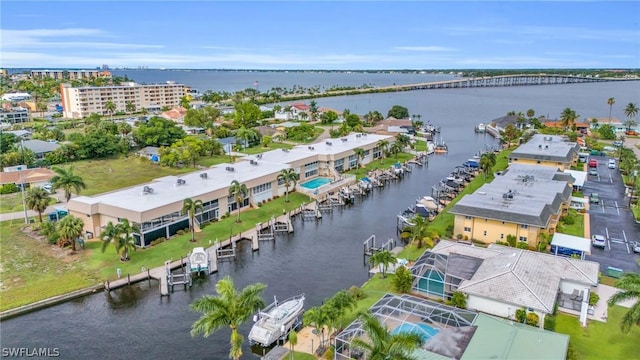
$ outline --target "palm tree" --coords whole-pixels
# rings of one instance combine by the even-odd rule
[[[363,148],[359,147],[355,148],[354,147],[353,151],[356,156],[357,161],[356,170],[356,174],[357,174],[361,164],[361,160],[364,159],[365,154],[365,150]]]
[[[278,182],[282,181],[285,187],[285,202],[289,202],[288,196],[289,194],[289,187],[293,185],[294,186],[294,188],[297,183],[297,174],[294,169],[290,168],[286,168],[288,169],[282,169],[280,174],[277,176]]]
[[[242,345],[244,338],[238,331],[238,327],[249,319],[252,314],[265,306],[264,302],[261,296],[267,285],[259,283],[248,285],[239,292],[236,289],[233,281],[230,276],[226,276],[215,285],[217,296],[205,295],[198,299],[190,306],[192,310],[201,312],[204,314],[197,320],[193,324],[190,332],[193,337],[201,333],[206,337],[220,329],[227,326],[231,329],[231,336],[230,340],[231,346],[229,357],[238,360],[242,355]]]
[[[229,196],[234,196],[238,209],[238,216],[236,222],[239,223],[241,222],[240,217],[240,211],[243,203],[248,194],[248,189],[246,185],[236,180],[233,180],[230,186],[229,191]]]
[[[397,160],[397,157],[398,153],[402,152],[403,149],[401,145],[396,141],[397,142],[392,143],[389,148],[389,152],[394,155]]]
[[[79,194],[82,189],[86,188],[86,185],[83,180],[79,175],[74,174],[74,168],[75,167],[71,166],[67,169],[62,168],[53,166],[55,167],[50,168],[57,174],[50,179],[54,191],[60,188],[64,190],[65,194],[65,198],[67,202],[71,199],[71,190],[75,190],[75,192]]]
[[[43,223],[42,214],[48,206],[51,199],[47,191],[40,187],[34,187],[29,189],[26,195],[25,200],[26,207],[38,213],[40,223]]]
[[[288,339],[290,344],[291,350],[290,355],[291,353],[290,359],[293,360],[294,356],[294,349],[297,344],[297,333],[293,328],[289,334]]]
[[[131,225],[127,219],[122,219],[119,223],[114,225],[110,220],[100,234],[100,238],[103,242],[100,250],[104,253],[109,244],[113,242],[117,253],[120,257],[120,261],[125,262],[130,260],[129,252],[132,248],[135,252],[135,239],[132,233],[136,230],[134,226]]]
[[[410,354],[423,343],[423,339],[421,335],[413,332],[409,333],[401,332],[397,334],[392,334],[375,316],[368,313],[362,313],[358,316],[363,329],[367,336],[367,339],[361,337],[354,339],[351,343],[352,348],[363,349],[367,354],[366,358],[370,360],[407,360],[414,359]]]
[[[633,126],[637,125],[637,123],[635,119],[635,116],[638,112],[638,107],[633,103],[628,103],[626,107],[625,108],[624,112],[627,118],[624,124],[628,130],[626,131],[630,131]]]
[[[480,160],[479,165],[482,170],[483,168],[484,175],[486,180],[487,173],[488,174],[489,174],[496,163],[496,157],[494,153],[492,152],[488,152],[483,154],[482,153]]]
[[[580,116],[575,113],[575,111],[569,108],[565,108],[562,112],[560,118],[561,123],[565,129],[566,130],[571,129],[575,123],[575,122],[579,117]]]
[[[424,242],[426,242],[428,247],[433,247],[433,240],[430,236],[426,236],[427,233],[428,219],[422,216],[418,215],[411,220],[415,224],[411,228],[411,236],[412,242],[415,242],[417,248],[422,248]]]
[[[320,333],[320,346],[322,347],[324,340],[324,327],[328,325],[330,321],[330,314],[325,305],[313,307],[303,313],[303,322],[304,326],[311,326],[315,329],[316,333]]]
[[[397,262],[396,257],[390,251],[386,250],[382,250],[377,252],[370,256],[369,261],[373,267],[378,266],[381,272],[382,278],[385,278],[387,269],[389,265]]]
[[[110,120],[112,120],[113,114],[115,112],[116,108],[116,106],[114,102],[110,100],[105,103],[105,109],[109,112],[110,116]]]
[[[612,107],[615,103],[615,98],[611,97],[609,99],[608,97],[607,104],[608,104],[610,108],[609,115],[609,124],[611,123],[611,119]]]
[[[380,160],[382,162],[389,145],[389,142],[386,140],[380,140],[377,142],[377,146],[379,147],[381,151],[381,155]]]
[[[608,301],[608,306],[612,306],[622,301],[633,299],[636,299],[635,303],[623,317],[621,324],[621,329],[623,333],[628,333],[633,325],[640,325],[640,275],[633,273],[626,273],[615,283],[616,287],[622,289],[613,295]]]
[[[192,236],[190,241],[195,243],[195,218],[196,214],[200,211],[200,212],[204,209],[202,200],[193,200],[190,198],[186,198],[183,203],[182,212],[187,214],[189,218],[189,224]]]
[[[127,101],[125,104],[126,111],[130,113],[130,114],[135,112],[136,110],[136,105],[131,101]]]
[[[56,226],[56,229],[61,239],[63,244],[71,242],[72,251],[75,251],[76,247],[76,239],[82,235],[84,224],[82,219],[78,218],[68,215],[61,219]]]

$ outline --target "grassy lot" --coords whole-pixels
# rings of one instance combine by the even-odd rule
[[[352,169],[344,173],[354,175],[359,179],[367,176],[367,172],[370,171],[380,169],[388,169],[394,164],[398,162],[402,163],[406,161],[414,158],[414,155],[406,153],[399,153],[398,155],[371,162],[364,166],[358,169]]]
[[[569,217],[573,219],[574,223],[572,224],[566,224],[561,222],[558,227],[558,231],[565,234],[581,237],[584,237],[584,215],[579,213],[574,209],[569,209]]]
[[[147,182],[155,179],[170,175],[176,175],[194,171],[194,168],[173,168],[160,166],[152,163],[138,156],[129,156],[116,159],[87,160],[75,162],[70,165],[74,165],[74,172],[82,177],[87,186],[81,193],[83,195],[94,195]],[[66,169],[69,165],[60,165]]]
[[[244,149],[240,152],[250,154],[256,154],[277,149],[289,149],[293,148],[294,145],[286,143],[285,143],[271,142],[268,147],[265,147],[261,145],[256,146]]]
[[[619,327],[622,316],[629,310],[620,306],[609,307],[608,314],[608,321],[605,323],[597,321],[589,321],[587,328],[582,328],[579,323],[577,317],[560,313],[556,316],[556,332],[570,335],[571,338],[570,343],[573,347],[579,360],[599,359],[627,359],[636,358],[640,353],[640,327],[636,326],[627,334],[622,334]]]
[[[6,194],[0,195],[0,213],[6,213],[19,212],[24,210],[22,203],[22,197],[20,192],[16,192],[18,193]],[[49,205],[52,205],[56,203],[56,199],[52,198]]]
[[[24,226],[23,219],[11,221],[3,222],[0,227],[0,251],[2,282],[0,293],[2,300],[0,304],[0,311],[16,307],[99,283],[100,278],[97,272],[91,269],[85,261],[87,257],[83,254],[69,255],[66,251],[47,244],[43,241],[34,239],[25,235],[20,229]]]
[[[291,193],[289,202],[285,204],[284,197],[272,200],[261,207],[241,213],[241,223],[235,223],[236,218],[235,214],[223,220],[205,226],[201,232],[196,234],[196,242],[190,242],[190,233],[172,238],[149,249],[140,249],[130,254],[131,261],[125,263],[119,262],[119,257],[111,245],[103,254],[100,241],[87,242],[84,251],[79,251],[72,255],[67,251],[48,244],[43,240],[33,239],[20,230],[24,224],[22,219],[0,223],[0,266],[2,278],[0,311],[12,308],[100,283],[107,279],[112,280],[116,278],[116,269],[120,268],[123,274],[137,274],[143,268],[151,268],[160,266],[168,259],[176,260],[187,255],[194,246],[209,246],[209,240],[226,239],[232,234],[254,228],[257,223],[267,221],[273,214],[280,215],[283,209],[288,211],[297,207],[304,202],[310,202],[306,195]]]

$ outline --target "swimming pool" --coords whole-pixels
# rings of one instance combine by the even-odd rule
[[[301,184],[300,186],[309,189],[316,189],[321,186],[327,184],[331,182],[331,178],[325,178],[319,177],[317,178],[316,178]]]
[[[422,338],[423,342],[427,342],[431,338],[436,335],[439,331],[426,324],[422,323],[412,324],[414,323],[403,323],[394,329],[392,333],[395,335],[401,333],[415,333],[419,334]]]

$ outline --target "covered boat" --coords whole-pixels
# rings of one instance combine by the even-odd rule
[[[209,269],[209,255],[203,247],[195,247],[189,256],[189,261],[190,271],[193,273],[203,273],[207,274]]]
[[[301,294],[279,302],[274,297],[274,302],[259,312],[254,318],[255,322],[249,334],[248,338],[251,344],[257,344],[264,347],[268,347],[280,339],[284,339],[292,329],[301,324],[301,318],[304,311],[304,305],[305,295]]]

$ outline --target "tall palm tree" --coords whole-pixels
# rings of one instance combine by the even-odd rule
[[[297,183],[297,174],[294,169],[290,168],[286,168],[288,169],[282,169],[280,173],[277,177],[278,181],[282,181],[285,187],[285,202],[289,202],[288,196],[289,194],[289,187],[292,186],[296,187],[295,186]]]
[[[291,349],[290,356],[291,354],[290,359],[293,360],[294,356],[294,349],[297,344],[297,332],[293,329],[292,329],[289,334],[288,338],[290,345]]]
[[[230,186],[229,191],[229,195],[235,197],[235,200],[238,207],[238,216],[236,222],[239,223],[241,222],[240,217],[240,211],[243,203],[245,199],[248,195],[248,189],[246,185],[236,180],[233,180]]]
[[[135,112],[136,110],[136,104],[131,101],[127,101],[125,104],[126,111],[130,113],[130,114]]]
[[[569,108],[565,108],[562,112],[560,118],[561,123],[565,129],[566,130],[571,129],[575,123],[575,121],[580,117],[574,112],[576,111]]]
[[[311,326],[315,329],[316,333],[320,334],[321,347],[324,342],[324,327],[328,325],[330,321],[330,313],[326,305],[313,307],[303,313],[303,322],[304,326]]]
[[[106,225],[102,230],[99,237],[102,242],[101,252],[104,253],[109,245],[113,242],[116,248],[116,252],[120,255],[120,251],[118,249],[118,244],[117,246],[119,235],[119,230],[116,224],[110,221]]]
[[[364,159],[365,154],[365,150],[363,148],[359,147],[353,149],[354,155],[356,155],[357,162],[356,169],[356,175],[361,165],[361,160]]]
[[[386,271],[389,265],[396,263],[397,261],[396,257],[390,251],[386,250],[382,250],[375,253],[370,256],[369,261],[373,267],[378,266],[381,272],[382,279],[386,277]]]
[[[389,142],[386,140],[379,140],[377,143],[377,145],[380,149],[381,150],[381,154],[380,161],[382,162],[385,156],[385,154],[389,146]]]
[[[416,333],[407,333],[401,332],[397,334],[392,334],[375,316],[368,313],[361,313],[358,317],[367,336],[367,338],[358,337],[351,342],[351,347],[365,350],[367,360],[410,360],[414,359],[410,354],[422,344],[423,340],[420,334]]]
[[[109,112],[110,116],[110,120],[112,120],[113,115],[116,109],[116,106],[114,102],[110,100],[105,103],[105,109]]]
[[[417,248],[421,248],[426,241],[428,247],[433,247],[433,239],[427,235],[427,227],[429,223],[427,218],[417,215],[412,220],[414,225],[411,229],[411,236],[412,242],[415,242]]]
[[[399,153],[402,152],[403,148],[401,144],[396,141],[397,142],[392,143],[389,148],[389,152],[394,155],[397,160],[397,158]]]
[[[51,199],[47,191],[40,187],[34,187],[29,189],[26,195],[25,200],[26,207],[38,213],[40,223],[43,223],[42,214],[48,206]]]
[[[621,329],[623,333],[628,333],[631,329],[633,325],[640,325],[640,275],[633,273],[626,273],[615,283],[616,287],[622,289],[613,295],[608,301],[608,305],[612,306],[622,301],[626,300],[635,299],[635,303],[623,317],[621,324]]]
[[[635,119],[635,116],[638,112],[638,107],[633,103],[628,103],[626,107],[625,108],[624,112],[627,118],[625,121],[625,125],[627,129],[627,131],[630,131],[633,126],[637,125],[637,123]]]
[[[242,345],[244,338],[238,331],[238,327],[249,319],[252,314],[265,306],[264,302],[261,296],[267,285],[259,283],[248,285],[239,292],[236,289],[233,281],[230,276],[226,276],[216,284],[215,289],[218,296],[205,295],[195,301],[190,306],[192,310],[204,313],[201,317],[193,323],[191,330],[191,336],[202,334],[206,337],[220,329],[227,326],[231,329],[231,346],[229,357],[233,359],[239,359],[242,355]]]
[[[82,219],[78,218],[68,215],[61,219],[56,225],[56,229],[63,243],[71,243],[72,251],[76,251],[76,239],[82,235],[84,224]]]
[[[65,198],[68,203],[71,197],[71,190],[75,190],[75,192],[79,194],[82,189],[86,188],[86,185],[83,180],[79,175],[74,174],[74,167],[72,166],[66,169],[59,167],[53,166],[55,167],[50,168],[57,174],[50,179],[54,191],[60,188],[64,190],[65,194]]]
[[[615,103],[615,98],[611,97],[609,99],[608,97],[607,104],[608,104],[610,108],[609,115],[609,124],[611,123],[611,119],[612,107]]]
[[[202,200],[193,200],[190,198],[186,198],[183,202],[182,212],[187,214],[189,218],[189,224],[192,236],[190,241],[195,243],[195,218],[196,214],[200,211],[200,212],[204,209]]]

